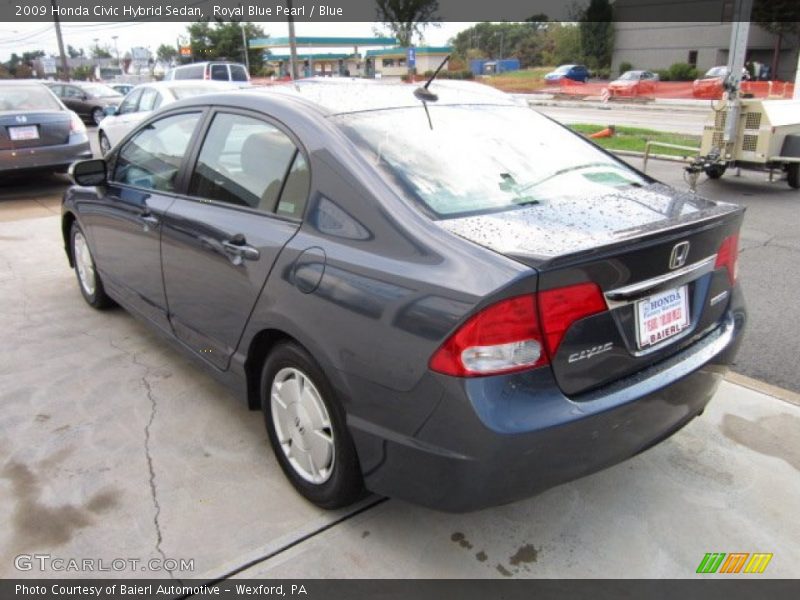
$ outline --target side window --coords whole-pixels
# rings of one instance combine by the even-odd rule
[[[120,105],[118,111],[119,114],[127,114],[137,112],[139,100],[142,95],[142,89],[137,89],[128,94]]]
[[[211,80],[227,81],[229,80],[228,67],[224,64],[213,64],[210,66],[211,76]]]
[[[248,76],[245,68],[239,65],[229,65],[231,76],[231,81],[244,82],[248,81]]]
[[[64,86],[64,97],[69,98],[75,99],[79,99],[83,97],[83,92],[79,89],[73,86]]]
[[[220,113],[216,115],[208,131],[190,182],[189,193],[198,197],[211,199],[270,212],[274,211],[284,180],[297,150],[292,141],[281,131],[272,125],[259,119],[240,115]]]
[[[138,109],[140,111],[151,111],[155,109],[157,105],[156,103],[160,95],[154,88],[149,87],[143,89]]]
[[[60,98],[64,97],[63,89],[63,85],[53,85],[49,87],[53,92],[54,94]]]
[[[200,113],[187,113],[166,117],[149,124],[137,132],[134,136],[121,150],[116,158],[113,181],[159,191],[170,192],[175,190],[175,180],[193,133],[200,118]]]

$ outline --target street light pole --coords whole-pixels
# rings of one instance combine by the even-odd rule
[[[62,69],[62,76],[63,80],[68,81],[69,79],[69,71],[63,41],[58,13],[56,0],[51,0],[52,11],[54,20],[54,24]]]
[[[250,74],[250,70],[249,57],[246,34],[244,24],[244,22],[240,22],[240,26],[241,30],[243,47],[244,61],[248,74]]]

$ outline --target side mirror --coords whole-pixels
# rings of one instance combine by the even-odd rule
[[[118,114],[118,107],[113,105],[109,106],[106,106],[103,110],[104,114],[107,116],[114,116]]]
[[[98,186],[106,183],[107,177],[107,168],[105,160],[101,159],[89,159],[87,160],[77,161],[71,164],[68,171],[68,174],[73,183],[80,186]]]

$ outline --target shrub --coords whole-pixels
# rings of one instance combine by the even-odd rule
[[[670,81],[690,81],[696,79],[699,74],[696,68],[687,63],[674,63],[669,68]]]
[[[626,61],[619,64],[619,75],[621,75],[627,71],[633,70],[633,66],[631,63]]]

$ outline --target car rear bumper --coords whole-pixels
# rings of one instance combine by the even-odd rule
[[[682,352],[638,373],[599,389],[570,399],[560,393],[549,369],[539,369],[520,374],[485,378],[461,379],[434,375],[442,389],[441,397],[428,399],[435,408],[412,435],[387,434],[383,429],[366,425],[356,417],[350,421],[369,490],[447,511],[463,512],[514,501],[618,463],[654,445],[680,429],[705,409],[737,352],[746,320],[743,298],[736,287],[724,322]]]
[[[55,146],[48,146],[25,148],[21,148],[14,150],[0,150],[0,172],[13,172],[66,167],[74,161],[93,157],[87,136],[83,136],[83,141]]]

